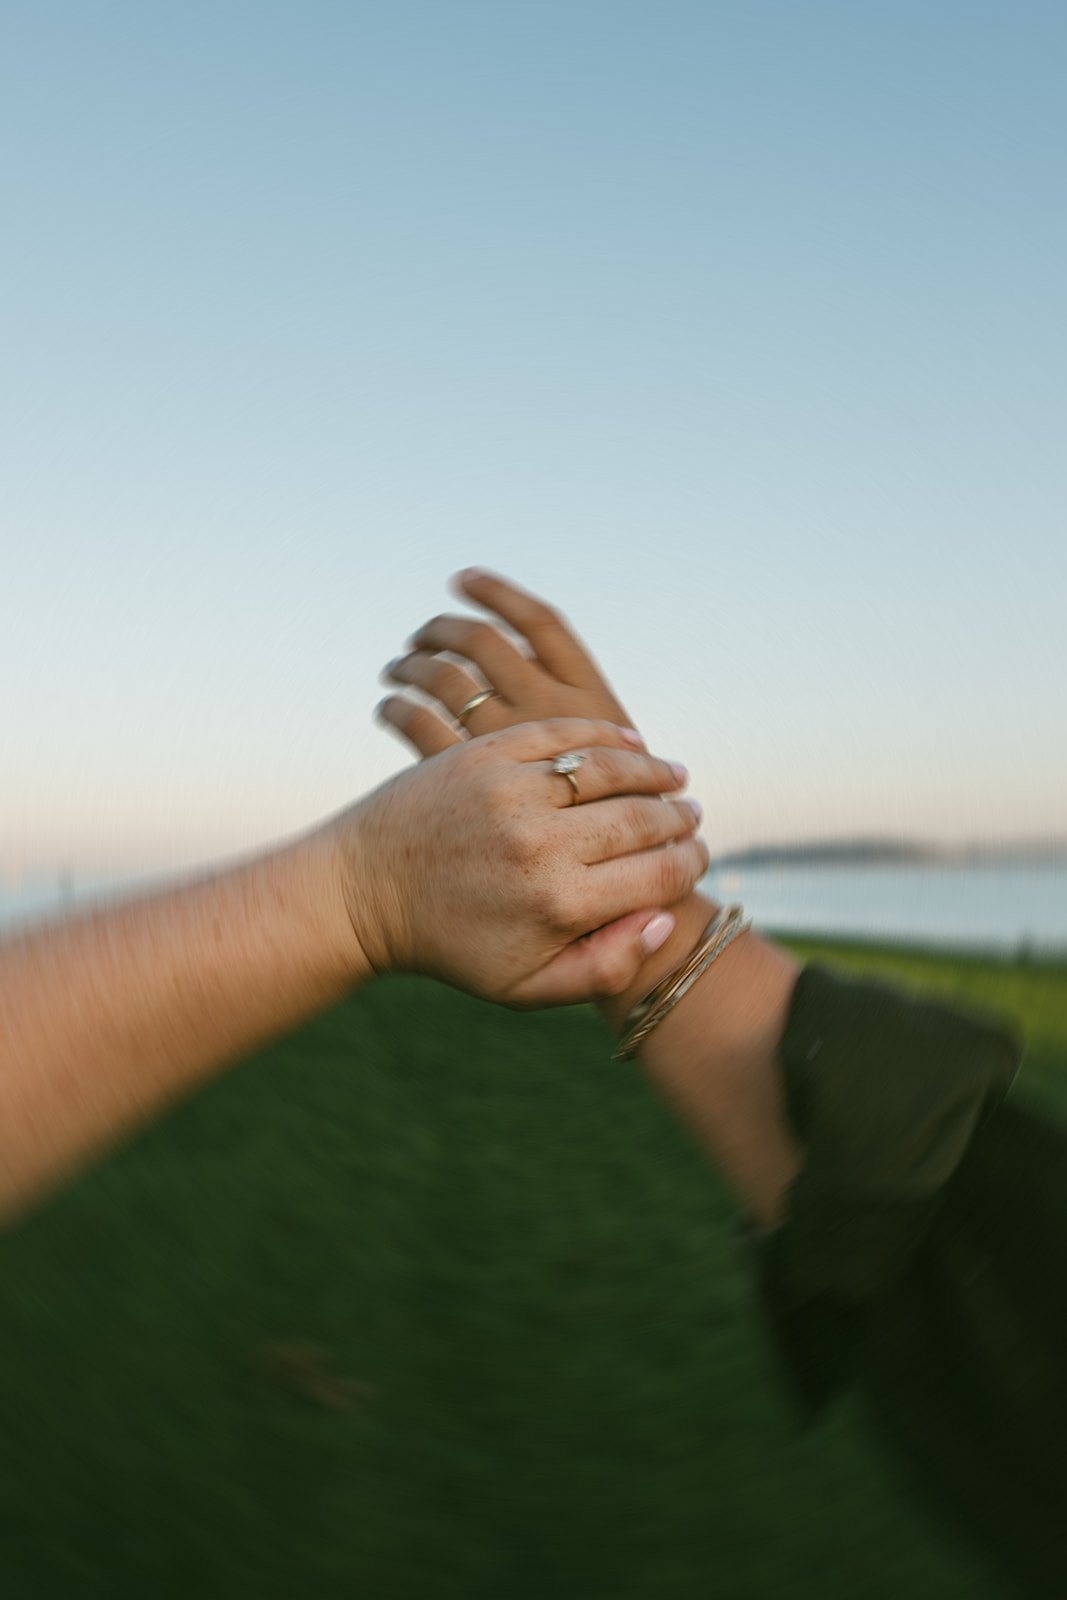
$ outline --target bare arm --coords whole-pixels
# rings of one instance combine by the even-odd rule
[[[378,972],[421,971],[500,1002],[517,1006],[559,1004],[620,989],[629,983],[662,924],[656,912],[685,893],[706,867],[705,848],[692,838],[696,817],[684,802],[664,807],[653,796],[680,785],[668,766],[632,748],[614,726],[586,721],[557,721],[502,734],[413,769],[301,839],[201,881],[14,937],[0,944],[0,1213],[12,1214],[64,1170],[266,1039],[291,1028]],[[584,746],[588,781],[598,802],[576,811],[547,757]]]
[[[708,1151],[725,1180],[764,1227],[780,1221],[783,1196],[800,1168],[800,1154],[783,1112],[778,1048],[800,966],[788,952],[752,931],[733,943],[654,1031],[641,1048],[640,1059],[647,1076]],[[674,910],[677,928],[666,945],[649,959],[625,994],[600,1001],[601,1010],[616,1033],[633,1004],[691,953],[716,906],[696,891]]]
[[[780,947],[750,931],[730,947],[648,1039],[641,1052],[642,1065],[653,1083],[690,1127],[753,1215],[769,1227],[780,1218],[784,1193],[800,1168],[801,1155],[784,1116],[777,1051],[800,966]],[[535,715],[599,715],[627,721],[622,705],[569,625],[550,607],[498,577],[479,573],[460,575],[460,592],[500,620],[519,640],[518,646],[488,623],[461,616],[438,616],[415,633],[411,651],[385,669],[392,683],[416,687],[437,700],[442,716],[399,695],[385,700],[380,713],[424,756],[450,747],[464,737],[449,721],[486,684],[498,692],[464,720],[467,730],[476,737]],[[676,927],[667,943],[646,961],[624,993],[600,1000],[601,1011],[616,1032],[635,1001],[690,954],[715,907],[695,890],[673,909]],[[466,670],[440,653],[463,656],[470,664]]]
[[[3,1042],[0,1087],[0,1209],[8,1210],[88,1150],[157,1112],[234,1057],[320,1011],[370,974],[345,913],[334,854],[325,835],[315,834],[244,865],[189,885],[45,927],[0,945],[0,1036]]]

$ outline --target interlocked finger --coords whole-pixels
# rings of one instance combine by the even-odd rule
[[[683,768],[634,750],[597,746],[581,750],[561,751],[558,756],[547,761],[527,763],[546,772],[553,804],[560,807],[576,804],[587,805],[611,796],[630,795],[660,795],[677,791],[687,779]]]
[[[376,713],[379,720],[395,729],[408,744],[422,757],[431,757],[464,741],[464,736],[446,723],[433,711],[402,695],[391,695],[378,706]]]
[[[454,719],[461,718],[464,727],[475,736],[506,725],[510,719],[503,711],[498,692],[490,687],[465,668],[441,655],[419,650],[390,663],[383,674],[390,681],[415,687],[432,697]]]
[[[521,703],[541,670],[520,652],[500,631],[487,622],[459,616],[442,615],[431,620],[418,630],[411,642],[416,651],[430,652],[449,651],[471,663],[489,684],[507,698]]]
[[[702,812],[697,803],[689,800],[664,803],[657,798],[636,795],[603,800],[582,809],[580,823],[583,833],[582,861],[589,865],[616,858],[622,854],[651,850],[690,839],[700,823]]]
[[[710,865],[710,852],[702,839],[690,838],[669,847],[636,853],[588,867],[586,882],[589,892],[594,893],[606,921],[627,914],[636,898],[648,906],[668,907],[675,904],[691,892],[705,875]]]
[[[600,682],[599,673],[588,651],[577,637],[564,617],[544,601],[493,574],[473,569],[458,575],[459,592],[497,615],[528,643],[542,667],[556,679],[565,684],[577,685]]]

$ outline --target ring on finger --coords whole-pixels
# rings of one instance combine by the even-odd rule
[[[458,726],[462,726],[466,718],[481,706],[494,698],[499,698],[499,691],[491,688],[479,692],[470,698],[455,714],[455,721]]]
[[[551,767],[552,772],[565,778],[572,791],[571,805],[580,803],[580,790],[574,774],[581,767],[586,758],[582,753],[572,752],[558,755],[553,761]]]

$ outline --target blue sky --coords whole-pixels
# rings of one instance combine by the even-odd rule
[[[371,723],[379,667],[445,598],[450,571],[488,564],[555,598],[590,639],[656,749],[690,764],[713,848],[784,837],[883,832],[960,840],[1067,832],[1064,412],[1067,8],[1055,3],[907,3],[435,0],[292,4],[14,3],[0,17],[3,252],[3,719],[0,873],[194,860],[260,843],[310,823],[402,765],[400,748]]]

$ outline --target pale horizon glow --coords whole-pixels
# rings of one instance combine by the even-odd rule
[[[40,7],[18,0],[0,18],[5,226],[3,674],[0,886],[38,875],[182,868],[302,831],[398,770],[408,757],[371,719],[380,668],[424,617],[452,606],[446,579],[468,563],[492,567],[559,602],[589,641],[656,751],[689,764],[714,854],[769,841],[881,835],[950,844],[1067,835],[1067,494],[1063,472],[1067,128],[1061,87],[1067,11],[1051,3],[923,5],[612,3],[308,5]]]

